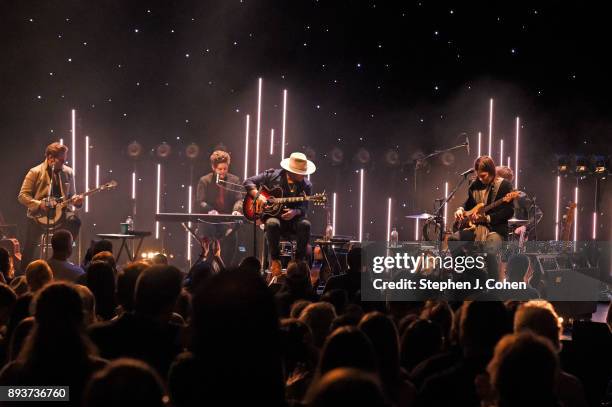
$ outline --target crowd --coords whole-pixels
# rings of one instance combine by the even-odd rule
[[[506,406],[612,406],[612,312],[608,311],[608,324],[574,320],[570,341],[563,336],[561,320],[552,304],[543,300],[499,301],[486,291],[467,301],[377,302],[360,300],[361,249],[354,248],[348,253],[346,273],[325,278],[305,263],[290,262],[285,273],[270,279],[261,276],[259,260],[247,257],[237,268],[225,269],[208,250],[190,270],[183,271],[168,264],[166,257],[116,266],[110,242],[100,241],[91,247],[82,266],[70,263],[72,236],[65,230],[53,234],[51,258],[28,263],[24,275],[14,276],[6,251],[0,248],[0,361],[0,386],[62,385],[70,388],[70,406],[218,406]]]

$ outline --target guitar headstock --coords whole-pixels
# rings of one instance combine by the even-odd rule
[[[112,189],[116,188],[118,184],[117,181],[113,180],[110,181],[100,186],[100,188],[101,190]]]
[[[310,196],[309,201],[313,203],[316,206],[321,206],[325,205],[327,201],[327,197],[325,192],[321,193],[318,193]]]
[[[520,191],[512,191],[504,196],[502,199],[505,203],[510,202],[520,196]]]

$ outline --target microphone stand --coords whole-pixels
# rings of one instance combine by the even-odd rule
[[[420,158],[415,161],[414,176],[414,190],[415,204],[413,209],[417,210],[416,205],[416,197],[418,196],[417,185],[417,181],[418,169],[421,168],[426,161],[441,154],[462,148],[467,147],[469,143],[465,142],[458,145],[445,149],[441,150],[437,150],[421,158]]]
[[[468,177],[469,173],[463,175],[460,180],[455,186],[446,198],[441,200],[441,203],[433,217],[440,226],[439,238],[440,246],[442,243],[446,226],[447,225],[442,226],[442,212],[444,208],[448,203],[454,196],[459,188],[464,184]]]
[[[51,198],[54,180],[55,170],[55,164],[53,164],[51,169],[50,184],[47,199],[46,206],[47,210],[46,215],[47,219],[45,231],[44,242],[44,246],[41,252],[41,257],[44,257],[44,260],[46,260],[48,256],[48,252],[49,238],[51,226],[50,227],[51,217]]]

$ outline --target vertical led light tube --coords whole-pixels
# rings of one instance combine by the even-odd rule
[[[260,143],[260,137],[261,117],[261,113],[262,91],[262,78],[260,77],[258,81],[258,97],[257,118],[256,141],[256,149],[255,170],[255,174],[259,174],[259,165]]]
[[[489,136],[488,155],[491,156],[492,154],[492,150],[493,140],[492,136],[493,126],[493,98],[491,98],[490,101],[489,122]]]
[[[281,160],[285,158],[285,154],[286,132],[286,128],[287,106],[287,89],[283,90],[283,101],[282,122],[282,129],[281,150]]]
[[[391,217],[392,201],[391,197],[388,198],[387,213],[387,240],[388,244],[390,242],[391,224]]]
[[[245,148],[244,169],[244,178],[245,180],[248,176],[248,163],[249,141],[249,131],[250,117],[247,113],[246,118],[245,139]]]
[[[336,233],[336,202],[337,196],[335,191],[333,194],[333,198],[332,217],[332,235],[335,235]]]
[[[84,190],[87,191],[89,188],[89,136],[86,136],[85,139],[85,188]],[[84,205],[85,203],[85,212],[88,213],[89,211],[89,197],[87,196],[86,195]]]
[[[518,189],[519,167],[519,137],[520,121],[519,117],[516,117],[516,133],[515,138],[516,136],[515,145],[515,158],[514,162],[515,168],[514,175],[515,175],[514,179],[515,183],[515,189]]]
[[[364,189],[363,191],[364,185],[364,171],[362,168],[360,171],[360,191],[359,198],[360,196],[359,207],[359,242],[362,242],[363,234],[363,203]]]
[[[270,155],[273,155],[274,153],[274,130],[272,127],[270,135]]]
[[[560,211],[560,177],[558,174],[557,178],[556,189],[556,202],[555,223],[555,241],[559,241],[559,233]]]
[[[161,164],[157,163],[157,179],[156,200],[156,214],[161,212],[160,211],[160,204],[161,184]],[[159,239],[159,221],[156,221],[155,226],[155,233],[156,239]]]

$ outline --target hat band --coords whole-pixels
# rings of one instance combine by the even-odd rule
[[[299,159],[294,158],[290,158],[290,159],[289,163],[291,168],[296,169],[302,171],[306,171],[307,169],[307,161]]]

